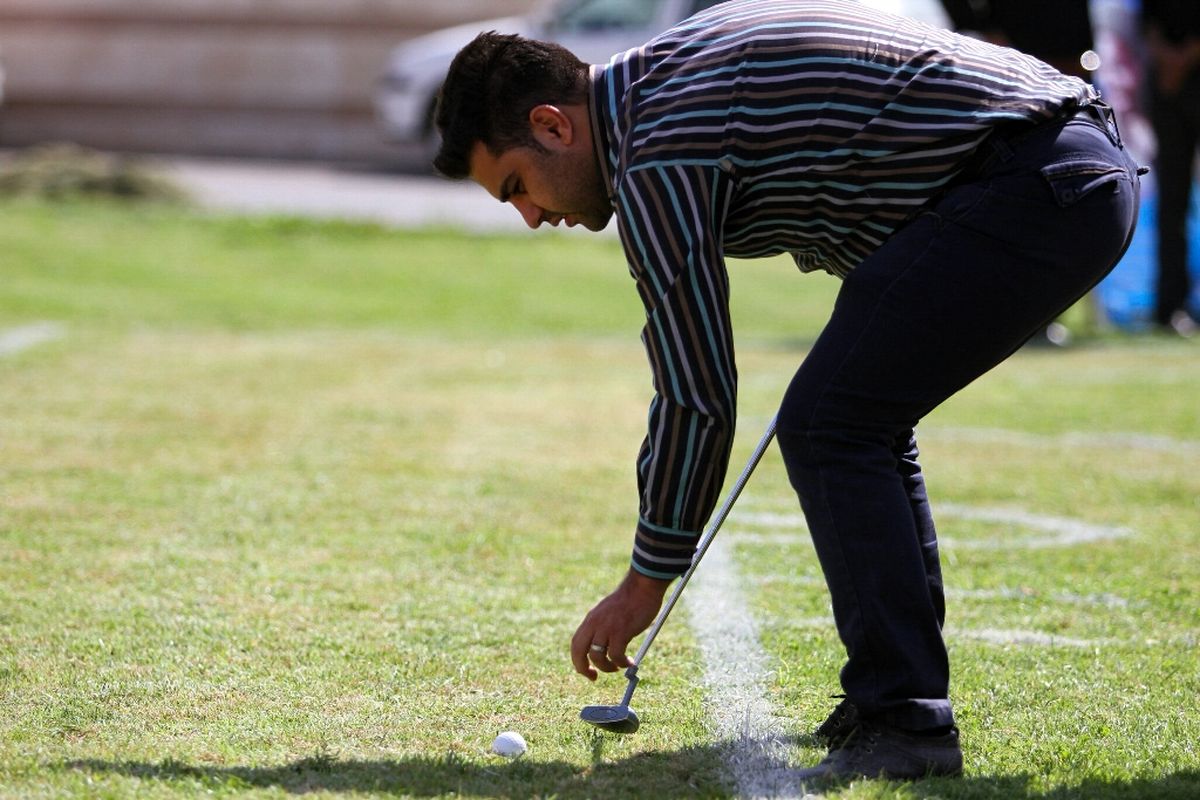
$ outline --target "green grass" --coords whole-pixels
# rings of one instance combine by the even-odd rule
[[[617,245],[608,239],[552,236],[512,239],[285,220],[239,220],[142,207],[8,203],[0,208],[0,331],[46,319],[64,325],[65,338],[0,358],[0,797],[225,796],[732,797],[707,716],[695,636],[681,613],[656,641],[637,700],[644,726],[633,738],[597,737],[575,718],[582,704],[616,701],[624,683],[612,675],[595,687],[571,673],[565,647],[578,619],[625,569],[634,514],[633,464],[649,398],[637,299]],[[922,427],[924,458],[934,502],[1063,518],[1128,531],[1123,538],[1030,550],[1019,543],[1042,534],[1026,526],[942,515],[954,697],[966,748],[966,778],[905,784],[862,782],[830,795],[851,798],[1192,798],[1200,796],[1200,658],[1200,346],[1108,334],[1062,352],[1025,351],[937,411]],[[784,545],[738,544],[734,550],[775,671],[769,692],[802,765],[820,758],[802,737],[828,710],[841,657],[811,547],[797,531]],[[827,313],[837,283],[773,260],[732,265],[744,417],[735,463],[740,463]],[[744,508],[795,514],[778,455],[770,454],[748,488]],[[511,764],[487,753],[492,737],[509,728],[524,733],[531,753]]]

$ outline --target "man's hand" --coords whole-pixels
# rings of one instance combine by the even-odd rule
[[[630,640],[649,626],[657,614],[670,581],[654,579],[630,569],[623,581],[614,591],[599,602],[585,617],[571,640],[571,657],[575,670],[590,680],[597,679],[596,668],[605,672],[613,672],[632,665],[625,651]]]

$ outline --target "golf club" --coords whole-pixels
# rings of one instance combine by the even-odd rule
[[[636,713],[629,705],[639,679],[637,673],[645,655],[693,574],[752,473],[764,454],[775,434],[777,417],[773,417],[745,467],[722,505],[710,521],[709,526],[700,540],[688,570],[682,575],[674,590],[655,618],[633,660],[633,665],[627,668],[624,673],[628,683],[620,705],[593,705],[581,709],[580,718],[602,730],[614,733],[634,733],[641,724]]]

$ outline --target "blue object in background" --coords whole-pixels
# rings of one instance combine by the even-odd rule
[[[1157,196],[1152,180],[1143,179],[1139,222],[1129,249],[1116,267],[1097,287],[1100,306],[1109,322],[1122,329],[1135,331],[1147,329],[1153,325],[1155,285],[1157,273]],[[1192,290],[1189,303],[1193,316],[1200,317],[1200,184],[1193,187],[1188,223],[1189,271],[1192,277]]]

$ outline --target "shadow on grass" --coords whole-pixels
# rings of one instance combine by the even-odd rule
[[[603,796],[671,798],[720,796],[726,747],[717,745],[660,753],[643,753],[622,760],[586,767],[561,761],[540,762],[529,759],[480,765],[454,756],[377,761],[340,760],[329,756],[310,757],[280,766],[254,767],[195,766],[169,759],[158,763],[81,760],[64,763],[66,769],[187,785],[200,784],[211,790],[278,789],[294,794],[316,792],[365,792],[420,797],[447,795],[494,797],[554,796],[563,800]],[[959,779],[935,779],[907,784],[895,796],[915,800],[938,798],[1023,798],[1033,800],[1195,800],[1200,796],[1200,769],[1182,771],[1161,778],[1112,781],[1085,779],[1069,787],[1035,788],[1040,781],[1032,776],[969,776]]]
[[[600,796],[625,797],[651,796],[667,798],[712,796],[712,786],[721,787],[721,747],[699,747],[667,753],[641,754],[619,761],[584,766],[561,761],[537,761],[527,757],[510,762],[498,758],[481,763],[452,755],[437,757],[415,757],[393,760],[344,760],[320,755],[277,766],[196,766],[170,759],[155,763],[128,761],[79,760],[64,763],[66,769],[111,774],[215,790],[270,788],[301,795],[312,792],[365,792],[417,797],[452,795],[490,797],[520,797],[553,796],[562,800]]]

